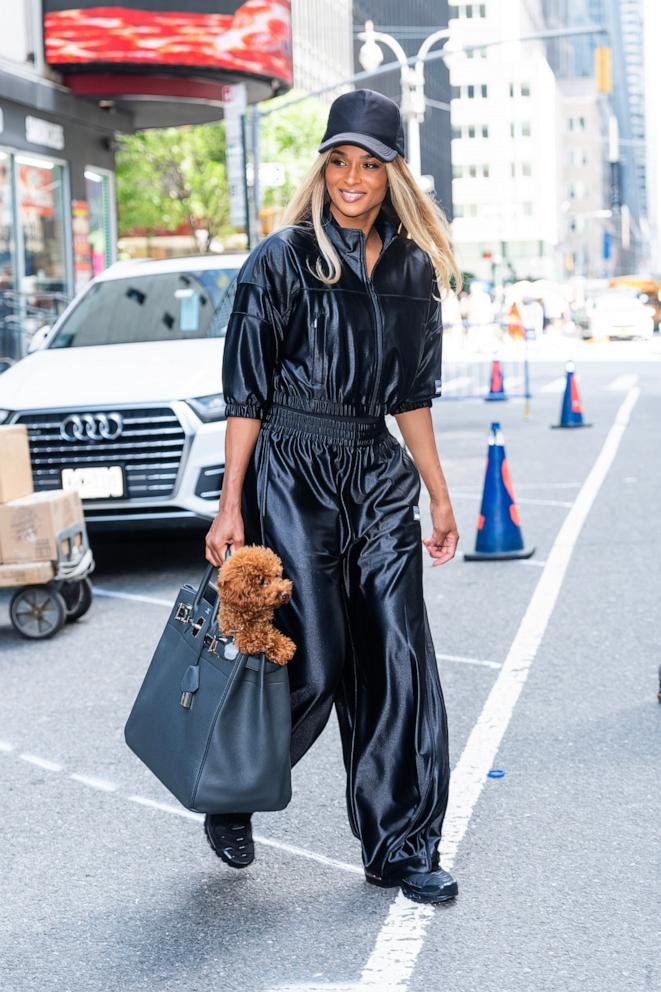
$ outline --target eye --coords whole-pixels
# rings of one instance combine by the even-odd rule
[[[332,164],[336,166],[340,166],[343,164],[343,160],[338,158],[333,158],[330,160]]]
[[[380,167],[380,163],[374,162],[367,162],[366,164],[365,162],[365,167],[371,169],[379,169]]]

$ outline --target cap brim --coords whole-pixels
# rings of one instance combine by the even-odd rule
[[[356,145],[368,151],[376,157],[389,162],[394,160],[399,153],[396,149],[393,149],[369,135],[348,132],[335,135],[320,144],[318,151],[323,152],[335,147],[346,144]]]

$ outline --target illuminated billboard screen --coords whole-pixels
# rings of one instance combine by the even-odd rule
[[[285,0],[128,0],[118,3],[101,4],[96,0],[43,0],[45,59],[51,65],[63,68],[90,69],[95,66],[176,68],[239,73],[276,78],[291,84],[292,78],[290,1]]]

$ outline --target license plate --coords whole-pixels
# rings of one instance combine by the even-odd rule
[[[82,499],[120,498],[124,496],[125,492],[123,471],[121,466],[101,466],[85,468],[67,468],[62,470],[62,488],[66,490],[76,490]]]

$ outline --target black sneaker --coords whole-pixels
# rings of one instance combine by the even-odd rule
[[[251,813],[236,813],[234,814],[206,814],[204,821],[204,831],[210,845],[216,854],[228,865],[237,869],[246,867],[254,861],[254,844],[252,836],[251,819]]]
[[[450,901],[458,895],[458,885],[453,876],[442,868],[439,867],[429,872],[411,872],[403,876],[401,880],[401,890],[406,897],[414,901],[421,903],[435,904]]]

